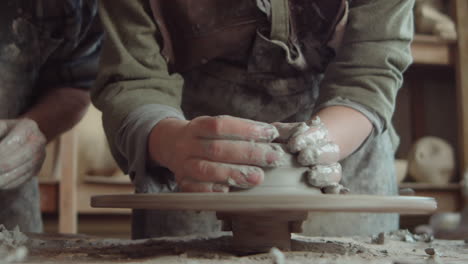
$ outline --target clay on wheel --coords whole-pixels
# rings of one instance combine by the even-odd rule
[[[287,162],[276,168],[270,168],[264,169],[265,174],[264,181],[260,185],[250,189],[241,189],[235,188],[230,191],[254,194],[289,194],[296,193],[300,194],[304,193],[311,194],[323,194],[319,188],[312,187],[305,182],[305,173],[310,167],[301,166],[296,160],[296,156],[285,152]],[[282,144],[278,144],[284,149],[286,150],[286,146]]]

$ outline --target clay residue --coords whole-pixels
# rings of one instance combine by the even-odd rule
[[[288,143],[288,148],[291,153],[296,153],[308,147],[317,147],[323,143],[328,141],[328,131],[325,126],[321,121],[319,117],[316,117],[312,122],[311,126],[303,125],[292,135]]]
[[[334,164],[326,165],[317,165],[313,167],[306,172],[306,182],[310,185],[314,187],[321,188],[324,193],[337,194],[342,193],[346,193],[349,191],[338,183],[340,179],[341,175],[341,166],[338,162]]]
[[[434,236],[426,233],[420,234],[414,234],[410,232],[407,230],[400,230],[396,231],[387,233],[380,233],[372,238],[372,242],[378,244],[383,244],[388,240],[393,240],[411,243],[420,242],[430,243],[434,240]]]
[[[0,263],[5,263],[18,262],[22,261],[26,258],[28,251],[26,247],[24,246],[29,239],[20,231],[18,227],[17,227],[11,231],[7,230],[3,225],[0,225]]]
[[[300,263],[329,264],[393,264],[397,263],[416,264],[442,263],[446,264],[465,263],[468,258],[468,252],[463,241],[455,241],[435,240],[429,243],[419,241],[411,242],[400,241],[398,237],[389,236],[383,245],[371,243],[370,237],[350,237],[346,238],[330,237],[307,237],[293,234],[292,251],[283,251],[275,250],[271,252],[247,255],[239,255],[232,251],[231,242],[231,236],[222,235],[206,236],[195,236],[172,238],[163,238],[140,240],[114,239],[101,239],[83,236],[37,235],[32,236],[27,243],[30,253],[27,263],[158,263],[174,264],[178,263],[217,264],[247,263],[258,264],[287,263],[293,264]],[[430,255],[431,251],[427,248],[434,248],[434,255]],[[400,231],[399,234],[405,234],[407,231]]]
[[[309,147],[301,151],[298,156],[298,162],[304,166],[308,166],[318,164],[330,164],[335,163],[339,161],[340,151],[339,146],[331,142],[325,142],[319,146],[315,146]]]
[[[244,122],[250,123],[256,127],[252,130],[250,134],[244,136],[238,135],[233,135],[225,134],[215,138],[217,139],[234,140],[249,140],[253,138],[257,139],[257,142],[271,142],[280,136],[279,132],[276,127],[270,124],[253,120],[247,119],[243,119],[235,117],[224,115],[214,117],[219,119],[226,118],[233,119],[231,118],[240,119]]]
[[[303,123],[273,123],[273,124],[277,129],[279,133],[279,135],[275,140],[276,142],[281,143],[286,143],[294,136],[301,134],[305,132],[310,128],[306,123],[302,122]]]
[[[271,162],[270,162],[268,167],[293,167],[297,166],[296,157],[287,152],[285,145],[282,144],[272,143],[265,146],[270,149],[271,149],[270,152],[274,152],[276,155],[276,159]],[[265,153],[269,153],[269,151],[265,151]]]
[[[262,167],[267,168],[271,168],[284,167],[288,168],[300,166],[296,161],[296,157],[288,152],[284,144],[274,143],[259,143],[251,141],[252,147],[260,151],[256,152],[257,156],[252,157],[252,154],[246,153],[245,159],[249,158],[256,161]]]

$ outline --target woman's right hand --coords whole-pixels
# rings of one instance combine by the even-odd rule
[[[202,116],[189,121],[170,118],[161,121],[152,129],[148,142],[148,150],[152,160],[169,169],[175,174],[175,178],[181,191],[188,192],[228,192],[230,186],[245,188],[256,186],[263,181],[264,173],[262,167],[276,167],[282,163],[285,155],[284,150],[271,142],[279,135],[277,129],[272,125],[255,121],[228,116],[218,116],[214,117]]]

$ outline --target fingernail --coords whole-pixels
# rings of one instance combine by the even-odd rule
[[[276,127],[268,124],[269,125],[265,125],[267,126],[262,127],[262,135],[266,140],[271,141],[272,141],[279,136],[279,133]]]
[[[277,152],[268,152],[266,155],[266,162],[265,166],[270,167],[277,167],[279,165],[281,157]]]
[[[263,170],[255,168],[254,168],[246,175],[245,176],[246,181],[250,184],[253,185],[257,185],[262,182],[263,178]]]
[[[268,152],[266,155],[266,160],[268,164],[271,164],[277,161],[278,160],[278,156],[277,153],[273,152]]]

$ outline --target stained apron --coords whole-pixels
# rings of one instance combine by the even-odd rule
[[[50,51],[57,45],[42,36],[39,29],[26,18],[32,17],[26,12],[23,1],[5,1],[1,4],[0,13],[0,119],[15,119],[26,111],[34,102],[40,92],[36,84],[40,69]],[[28,232],[41,232],[43,228],[41,216],[38,181],[36,177],[15,189],[0,192],[0,223],[11,229],[18,225],[21,231]]]

